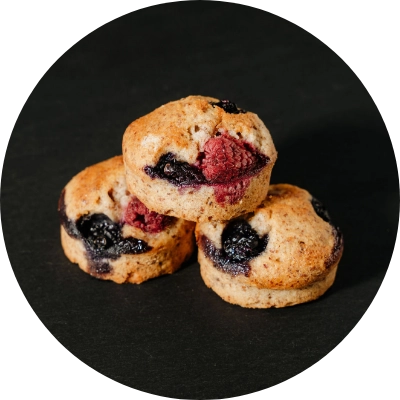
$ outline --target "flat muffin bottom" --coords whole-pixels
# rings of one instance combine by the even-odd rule
[[[238,283],[234,276],[230,275],[215,268],[211,260],[207,258],[199,250],[199,259],[201,275],[206,285],[210,288],[224,300],[230,303],[242,306],[248,308],[280,308],[308,302],[316,299],[324,294],[332,285],[335,279],[336,274],[339,261],[332,265],[329,272],[323,279],[302,288],[296,289],[277,289],[259,288],[255,286]]]

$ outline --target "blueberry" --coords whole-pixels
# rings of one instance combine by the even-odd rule
[[[233,114],[246,113],[246,111],[241,109],[238,109],[235,103],[232,102],[228,100],[222,100],[218,102],[211,102],[210,104],[214,107],[216,106],[222,108],[225,112]]]
[[[217,249],[211,241],[205,236],[200,236],[199,243],[206,256],[212,260],[215,267],[225,272],[235,276],[241,274],[248,276],[250,272],[250,268],[249,261],[256,257],[264,251],[268,243],[268,235],[259,237],[255,230],[244,220],[238,220],[236,221],[231,221],[225,228],[222,234],[222,249]]]
[[[216,268],[220,270],[234,276],[241,274],[248,276],[250,272],[250,266],[248,262],[234,262],[228,258],[224,250],[225,249],[217,249],[211,241],[205,236],[201,235],[199,239],[199,245],[207,257],[212,260],[213,264]]]
[[[237,221],[231,221],[225,228],[222,235],[222,239],[223,247],[227,257],[232,261],[239,262],[247,261],[255,257],[265,249],[267,243],[265,239],[259,237],[256,231],[244,220],[239,220]]]
[[[186,162],[178,161],[173,153],[167,153],[162,155],[157,163],[155,167],[146,166],[144,170],[152,179],[157,178],[166,180],[172,184],[179,187],[186,186],[192,186],[204,183],[207,183],[200,169]]]
[[[90,214],[81,217],[77,222],[76,226],[84,242],[86,248],[93,259],[106,258],[116,259],[123,254],[137,254],[145,252],[151,249],[145,241],[130,237],[128,238],[123,238],[121,232],[121,225],[114,222],[104,214]]]
[[[86,215],[80,218],[77,223],[77,227],[91,248],[95,250],[105,250],[116,244],[119,239],[120,234],[119,230],[119,226],[112,221],[105,214],[92,214],[90,215]]]
[[[112,268],[110,264],[109,263],[98,261],[100,262],[91,263],[90,266],[91,271],[94,275],[98,275],[109,274],[112,270]]]
[[[325,207],[322,202],[321,202],[317,199],[313,197],[311,201],[313,208],[317,215],[325,221],[330,223],[331,221],[331,219]]]

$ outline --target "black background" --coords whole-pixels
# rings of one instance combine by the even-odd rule
[[[11,137],[4,165],[2,185],[2,220],[6,245],[15,274],[27,299],[43,323],[64,346],[84,362],[114,380],[143,391],[169,397],[186,398],[220,398],[236,396],[267,388],[294,376],[319,360],[335,347],[357,323],[372,301],[384,277],[393,249],[398,220],[398,178],[393,152],[385,126],[370,96],[351,70],[327,47],[305,31],[273,15],[243,6],[204,2],[189,2],[158,6],[133,13],[107,24],[85,38],[59,59],[38,84],[23,109]],[[241,107],[257,113],[270,129],[279,154],[272,176],[272,183],[288,182],[304,187],[325,203],[335,221],[344,231],[345,250],[334,286],[319,301],[286,309],[247,310],[224,302],[203,284],[195,260],[173,275],[156,279],[140,285],[118,285],[93,279],[68,262],[61,250],[56,205],[59,193],[72,176],[87,166],[121,153],[122,133],[131,121],[164,103],[191,94],[201,94],[234,100]]]

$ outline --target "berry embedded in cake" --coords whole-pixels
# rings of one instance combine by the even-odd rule
[[[261,238],[246,220],[235,220],[228,223],[222,233],[222,249],[216,248],[212,241],[204,235],[201,235],[199,241],[201,248],[207,257],[211,259],[215,267],[220,270],[235,276],[241,274],[248,276],[250,269],[249,261],[262,253],[267,248],[269,236],[264,234]]]
[[[236,221],[232,221],[227,225],[222,234],[222,239],[223,247],[228,258],[233,261],[239,261],[237,262],[247,261],[259,255],[263,251],[264,251],[268,243],[268,235],[260,237],[247,221],[243,220],[238,220]]]
[[[122,237],[121,232],[122,224],[116,223],[114,222],[104,214],[91,214],[81,217],[76,223],[78,231],[81,233],[86,248],[91,253],[93,258],[116,258],[123,254],[139,254],[147,251],[151,249],[145,241],[131,237],[125,238]]]
[[[179,188],[198,187],[202,185],[213,186],[217,202],[222,204],[226,203],[233,204],[239,201],[242,197],[249,184],[249,179],[261,171],[269,163],[269,158],[259,152],[249,143],[237,139],[225,132],[219,132],[205,143],[203,152],[199,152],[196,163],[191,165],[186,162],[178,161],[173,153],[167,153],[161,156],[155,167],[148,166],[144,168],[145,173],[153,179],[157,178],[165,180]]]
[[[205,143],[204,152],[199,154],[200,164],[200,168],[207,181],[213,183],[225,183],[243,176],[249,176],[256,173],[268,163],[267,157],[256,151],[250,144],[232,137],[226,132],[222,133],[218,132],[215,137],[211,138]]]
[[[312,197],[311,202],[315,212],[316,212],[317,215],[325,221],[327,222],[331,222],[331,219],[329,214],[323,203],[314,197]]]
[[[220,100],[222,101],[214,102],[210,102],[210,103],[213,107],[216,106],[221,108],[226,112],[231,114],[235,114],[246,113],[247,111],[238,108],[237,105],[229,100]]]
[[[133,196],[129,203],[124,212],[123,218],[123,222],[131,226],[136,227],[140,229],[144,232],[153,233],[157,233],[161,232],[174,221],[175,217],[166,216],[149,210],[137,197]]]
[[[198,185],[205,184],[206,181],[199,168],[191,165],[186,162],[178,161],[173,153],[167,153],[162,155],[157,163],[154,167],[149,166],[145,166],[144,170],[152,179],[157,178],[165,180],[174,185],[180,187],[192,187]]]
[[[152,249],[145,241],[131,237],[123,238],[121,232],[123,224],[114,222],[106,215],[102,213],[96,214],[87,214],[80,217],[77,221],[73,221],[67,217],[65,210],[65,191],[63,191],[60,197],[59,204],[59,214],[61,223],[68,235],[74,238],[82,240],[89,257],[92,261],[100,259],[116,259],[123,254],[141,254]]]

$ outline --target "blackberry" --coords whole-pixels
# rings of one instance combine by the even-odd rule
[[[89,266],[92,274],[95,275],[99,276],[109,274],[112,270],[112,268],[110,264],[99,261],[100,262],[89,263]]]
[[[218,102],[211,102],[210,104],[214,107],[216,106],[222,108],[225,112],[233,114],[246,113],[247,111],[240,109],[237,108],[236,104],[232,102],[229,100],[222,100]]]
[[[119,238],[119,229],[118,225],[114,223],[104,214],[94,214],[90,215],[85,215],[78,220],[77,227],[92,249],[97,250],[105,250],[116,244],[116,243]]]
[[[311,201],[313,208],[317,215],[325,221],[329,223],[331,222],[331,218],[322,202],[321,202],[317,199],[313,197]]]
[[[117,223],[114,222],[104,214],[92,214],[83,216],[77,221],[76,226],[82,237],[86,248],[91,254],[94,259],[103,258],[108,258],[115,259],[124,254],[138,254],[150,250],[150,248],[145,241],[134,238],[123,238],[121,234],[121,226]]]
[[[223,248],[228,259],[234,262],[240,262],[247,261],[255,257],[265,249],[268,239],[260,238],[255,230],[244,220],[240,220],[236,221],[231,221],[226,227],[223,232],[222,237]]]
[[[245,221],[232,221],[226,226],[222,234],[222,249],[217,249],[211,241],[205,236],[201,236],[199,243],[206,256],[212,260],[216,268],[221,270],[234,276],[241,274],[248,276],[250,272],[249,260],[253,259],[264,251],[268,243],[268,235],[264,235],[263,237],[259,237],[255,230]]]
[[[206,236],[202,235],[199,240],[199,245],[207,257],[212,260],[215,267],[220,270],[234,276],[241,274],[248,276],[250,272],[250,265],[246,262],[234,262],[228,258],[224,250],[225,249],[217,249],[214,245]]]
[[[205,178],[199,168],[190,165],[189,163],[176,160],[174,153],[166,153],[160,157],[159,161],[154,167],[146,166],[144,169],[145,173],[152,178],[157,178],[166,180],[177,187],[198,185],[206,182]]]

